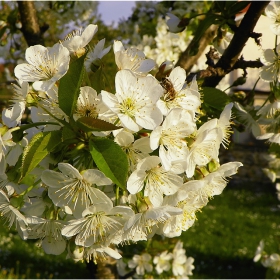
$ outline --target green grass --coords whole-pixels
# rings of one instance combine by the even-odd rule
[[[89,274],[85,264],[79,263],[75,263],[71,260],[66,260],[66,256],[65,254],[58,256],[50,255],[46,255],[41,248],[39,248],[36,241],[32,240],[23,241],[17,234],[16,232],[9,232],[6,227],[1,224],[0,227],[0,279],[43,279],[41,278],[50,279],[54,278],[67,279],[89,278]]]
[[[274,186],[270,185],[236,184],[229,184],[222,195],[216,197],[209,202],[208,206],[204,208],[202,213],[198,213],[195,225],[183,234],[182,238],[188,255],[195,258],[195,268],[193,278],[216,278],[230,279],[237,278],[256,279],[265,278],[266,270],[260,263],[253,263],[255,251],[261,239],[265,241],[265,249],[270,253],[276,253],[279,249],[276,238],[277,234],[279,239],[280,233],[275,229],[279,228],[279,214],[280,208],[277,207],[280,203],[276,198]]]
[[[276,252],[279,248],[275,236],[280,237],[279,228],[279,202],[276,197],[274,186],[269,184],[257,185],[244,183],[238,184],[232,181],[220,196],[215,196],[201,212],[197,214],[198,219],[193,227],[183,234],[182,238],[187,255],[195,258],[195,269],[191,278],[202,279],[255,279],[266,278],[266,269],[259,263],[253,263],[255,251],[261,239],[265,241],[265,249],[270,253]],[[33,240],[22,241],[18,235],[9,232],[5,227],[0,226],[0,278],[55,278],[74,279],[89,278],[89,273],[85,264],[73,262],[65,259],[65,255],[59,256],[45,255]]]

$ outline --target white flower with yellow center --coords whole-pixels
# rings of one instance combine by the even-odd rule
[[[171,157],[174,161],[182,161],[187,157],[189,149],[185,138],[195,131],[196,126],[190,113],[184,110],[178,108],[176,109],[172,109],[166,117],[161,126],[156,127],[152,132],[150,136],[150,144],[153,151],[159,147],[159,155],[161,159],[163,165],[166,170],[170,170],[172,166],[172,161],[170,161]]]
[[[194,268],[194,264],[193,266],[194,259],[191,257],[187,257],[186,255],[186,251],[183,247],[183,243],[180,241],[178,241],[175,246],[172,253],[173,253],[172,271],[174,276],[178,278],[184,279],[188,279],[188,275],[192,275],[192,271]]]
[[[133,260],[129,260],[128,265],[129,268],[136,268],[136,273],[139,275],[145,275],[145,271],[150,272],[152,272],[153,268],[152,264],[150,263],[152,258],[150,254],[146,253],[141,254],[143,255],[134,255],[132,259]]]
[[[149,156],[149,153],[153,152],[152,151],[150,147],[150,138],[148,137],[143,137],[138,139],[134,141],[134,137],[132,133],[123,130],[117,134],[114,140],[124,151],[127,155],[129,162],[130,170],[133,171],[135,170],[135,167],[139,161]]]
[[[108,201],[107,196],[101,191],[94,186],[99,186],[108,185],[112,183],[110,179],[105,176],[100,170],[92,169],[84,170],[81,174],[77,169],[71,165],[67,163],[58,163],[58,169],[62,172],[58,172],[51,170],[46,170],[42,173],[41,180],[49,187],[48,192],[49,197],[50,197],[55,205],[60,206],[68,206],[72,210],[75,217],[79,219],[82,215],[82,212],[92,204],[97,202]]]
[[[174,216],[169,219],[164,223],[160,233],[170,238],[176,237],[181,235],[182,231],[188,230],[194,223],[196,219],[196,212],[206,205],[208,201],[208,197],[199,191],[204,188],[205,182],[202,180],[192,180],[182,185],[176,193],[172,195],[164,197],[163,205],[170,205],[181,209],[182,213],[178,215]]]
[[[149,71],[150,71],[154,68],[156,64],[154,60],[145,58],[145,54],[141,51],[136,48],[132,47],[125,50],[125,49],[121,41],[119,41],[115,40],[114,43],[113,48],[115,56],[115,60],[119,70],[127,69],[132,71],[135,75],[140,76],[146,76]]]
[[[163,199],[163,195],[170,195],[174,194],[183,183],[183,178],[170,171],[166,171],[161,165],[161,161],[159,157],[155,156],[151,156],[146,158],[145,158],[138,163],[136,170],[132,173],[128,179],[127,184],[127,190],[132,194],[136,194],[144,188],[144,196],[149,198],[154,207],[161,206]]]
[[[273,269],[275,273],[279,273],[280,271],[280,255],[276,253],[274,253],[270,255],[262,261],[262,263],[265,267],[269,267]]]
[[[14,224],[18,232],[22,239],[27,239],[27,231],[28,223],[24,215],[16,208],[12,205],[12,203],[9,198],[3,190],[0,190],[0,215],[8,225],[10,229]]]
[[[154,257],[153,262],[156,266],[155,268],[158,274],[160,274],[164,271],[168,271],[171,267],[170,260],[173,258],[172,253],[168,253],[168,251],[164,251],[159,255]]]
[[[280,52],[280,44],[278,44],[274,52],[274,49],[267,49],[263,51],[263,55],[260,58],[261,62],[265,65],[260,68],[260,70],[259,74],[261,79],[266,82],[279,81],[280,73],[279,74],[280,68],[280,58],[279,60]]]
[[[88,53],[85,62],[85,67],[88,72],[91,70],[91,66],[97,64],[95,65],[99,66],[99,60],[109,52],[111,48],[111,46],[108,47],[104,49],[105,39],[101,39],[96,45],[93,50]]]
[[[46,91],[50,89],[59,79],[65,75],[68,70],[69,66],[70,58],[69,51],[64,47],[58,43],[51,47],[46,47],[39,45],[32,46],[27,49],[25,56],[27,63],[20,64],[16,66],[14,72],[16,77],[21,81],[29,82],[33,82],[33,88],[38,91]]]
[[[112,94],[103,90],[101,93],[103,102],[117,115],[122,125],[132,131],[136,132],[143,128],[150,129],[152,130],[162,122],[163,117],[160,111],[156,106],[156,103],[162,94],[163,90],[155,78],[151,76],[137,78],[130,70],[121,70],[116,75],[115,81],[116,87],[116,94]]]
[[[146,240],[151,238],[155,234],[158,227],[163,224],[172,217],[178,215],[182,214],[182,210],[180,208],[167,205],[156,207],[151,206],[153,205],[147,204],[144,199],[140,204],[140,206],[137,202],[138,206],[140,212],[132,216],[125,224],[123,229],[122,238],[124,240],[131,240],[135,242],[142,240]]]
[[[234,105],[234,107],[238,110],[234,112],[237,118],[238,116],[238,120],[244,124],[248,130],[252,131],[252,133],[256,138],[261,135],[261,130],[260,126],[248,111],[243,108],[239,103],[235,102]]]
[[[108,256],[117,260],[122,258],[122,256],[115,250],[109,247],[110,244],[105,240],[104,242],[99,242],[90,246],[91,247],[85,247],[84,249],[83,258],[88,262],[92,261],[97,262],[98,260],[103,261],[107,259],[107,255]]]
[[[84,246],[89,247],[97,243],[106,241],[109,235],[113,235],[122,228],[124,224],[134,213],[129,207],[123,206],[119,206],[113,207],[112,201],[107,197],[106,203],[96,203],[84,210],[82,214],[82,218],[75,220],[70,220],[68,225],[62,229],[62,234],[67,237],[75,236],[75,241],[76,245]]]
[[[6,174],[5,173],[7,161],[6,163],[6,156],[10,150],[10,146],[11,147],[16,145],[16,143],[12,141],[12,134],[10,130],[5,126],[3,126],[0,122],[0,175]]]
[[[108,110],[108,109],[104,104],[101,99],[101,98],[94,89],[88,86],[85,86],[80,88],[80,93],[77,101],[75,114],[74,112],[73,116],[74,120],[77,120],[78,118],[85,117],[98,118],[99,114],[104,112]]]
[[[193,80],[190,86],[186,86],[185,82],[186,78],[186,73],[184,69],[179,66],[171,71],[170,75],[162,80],[162,85],[165,91],[164,94],[157,103],[158,108],[161,110],[162,114],[166,116],[172,109],[177,108],[186,109],[195,119],[195,114],[197,113],[201,103],[200,98],[200,94],[198,90],[197,81]]]
[[[205,185],[201,191],[210,198],[211,198],[216,195],[220,195],[226,186],[228,182],[226,178],[231,176],[237,173],[239,167],[243,166],[244,165],[240,162],[228,162],[228,163],[221,165],[216,171],[209,174],[202,180],[205,181]]]
[[[207,122],[202,125],[199,129],[199,133],[201,133],[206,130],[210,130],[216,128],[220,130],[222,137],[221,142],[217,141],[216,144],[217,144],[217,148],[218,150],[221,143],[226,149],[230,141],[229,140],[232,132],[231,125],[231,110],[233,106],[233,103],[228,103],[225,107],[221,114],[219,119],[214,118]]]
[[[2,113],[2,117],[3,123],[9,127],[14,127],[18,125],[21,122],[22,116],[25,110],[26,104],[26,100],[29,90],[29,86],[28,82],[22,82],[18,81],[19,85],[13,84],[14,92],[13,97],[12,99],[14,103],[11,108],[4,109]]]
[[[52,115],[59,119],[63,119],[68,120],[68,117],[62,110],[59,106],[58,101],[58,87],[55,85],[48,90],[43,94],[41,96],[41,100],[37,101],[40,106],[36,107],[32,106],[31,109],[31,118],[33,122],[55,122],[57,123],[56,119],[52,117]],[[46,131],[57,130],[61,128],[59,125],[49,125],[51,124],[44,126],[44,131]],[[47,113],[50,112],[51,114]]]
[[[98,29],[98,25],[96,25],[91,24],[86,27],[84,31],[78,30],[80,31],[75,31],[66,36],[66,38],[62,41],[61,42],[62,45],[68,49],[71,54],[73,53],[78,56],[82,56],[85,52],[85,48],[92,39],[93,37],[96,33]]]
[[[218,161],[218,157],[219,147],[222,140],[223,136],[222,130],[217,127],[212,128],[212,124],[209,123],[209,129],[207,129],[207,122],[202,127],[201,126],[197,132],[196,139],[191,146],[190,151],[186,159],[186,167],[185,171],[188,178],[191,178],[194,174],[195,169],[197,164],[199,166],[204,166],[212,160],[210,159],[214,159]]]
[[[66,247],[66,241],[61,234],[61,230],[64,226],[65,222],[57,220],[49,220],[33,216],[26,219],[29,225],[28,232],[28,239],[35,239],[40,238],[42,241],[42,247],[47,254],[60,255],[65,251]]]
[[[265,14],[266,14],[268,18],[270,18],[273,22],[270,26],[270,28],[275,35],[280,35],[280,3],[277,1],[271,1],[268,5],[265,10]]]

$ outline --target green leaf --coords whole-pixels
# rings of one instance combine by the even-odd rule
[[[89,141],[89,146],[90,152],[95,163],[99,169],[101,171],[109,178],[118,186],[126,191],[126,185],[128,170],[128,160],[127,156],[124,152],[119,145],[118,145],[112,140],[102,137],[94,137],[94,139]]]
[[[86,55],[84,55],[76,60],[72,63],[71,63],[68,71],[60,80],[58,91],[58,95],[59,107],[63,110],[66,115],[71,116],[74,112],[79,94],[81,84],[83,79],[84,73],[84,60]]]
[[[41,132],[37,134],[32,138],[30,142],[25,148],[23,152],[22,162],[21,175],[21,180],[29,173],[48,155],[57,145],[61,143],[61,132],[59,131],[52,131],[48,132]]]
[[[74,139],[76,138],[76,134],[73,130],[66,126],[65,125],[62,129],[62,140],[63,142],[70,139]]]
[[[224,109],[225,105],[229,103],[230,101],[230,99],[226,93],[218,89],[210,87],[203,87],[202,90],[203,99],[206,104],[209,105],[209,106],[222,111]]]
[[[77,125],[78,127],[86,132],[95,131],[110,131],[122,128],[108,122],[104,121],[103,120],[90,117],[82,117],[77,120]]]

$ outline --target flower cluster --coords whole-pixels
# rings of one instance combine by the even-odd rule
[[[127,264],[121,258],[117,263],[117,267],[119,275],[124,276],[131,273],[131,269],[134,269],[138,278],[146,274],[154,274],[158,276],[164,275],[164,278],[186,279],[190,278],[188,276],[192,275],[192,271],[194,268],[194,264],[193,266],[194,258],[186,256],[186,251],[183,247],[183,243],[181,241],[177,241],[171,253],[170,251],[166,250],[152,257],[149,253],[143,253],[140,255],[134,255],[131,260],[128,261]]]
[[[26,62],[16,66],[15,75],[18,80],[13,105],[2,112],[2,122],[0,130],[0,212],[10,228],[14,224],[22,239],[39,239],[46,254],[60,254],[67,250],[68,256],[76,260],[95,261],[108,255],[117,259],[121,258],[116,246],[138,241],[151,239],[155,234],[170,238],[179,236],[194,224],[197,212],[207,205],[210,198],[221,193],[227,184],[227,179],[236,173],[242,163],[238,162],[219,163],[219,150],[221,145],[227,146],[231,132],[231,115],[232,103],[227,104],[219,117],[201,121],[201,107],[203,100],[195,78],[190,84],[186,84],[186,73],[181,67],[171,68],[168,74],[158,80],[150,72],[155,66],[155,61],[146,58],[143,52],[133,47],[125,48],[120,41],[114,41],[113,48],[116,64],[119,70],[115,76],[115,88],[105,87],[100,90],[91,86],[90,72],[110,50],[110,46],[104,49],[105,39],[101,40],[95,47],[87,46],[99,28],[95,25],[90,25],[82,32],[75,32],[52,47],[32,46],[26,50]],[[173,253],[173,273],[176,277],[190,275],[192,260],[187,258],[180,242]],[[164,253],[153,260],[158,273],[167,270],[171,254]],[[134,258],[129,264],[130,269],[135,267],[139,275],[152,267],[144,264],[150,258],[146,255],[141,257],[142,266],[138,265],[140,261],[140,256]]]
[[[257,248],[255,253],[254,262],[259,262],[257,261],[261,260],[261,262],[264,267],[271,268],[275,274],[275,275],[279,275],[280,271],[280,255],[276,253],[270,254],[272,255],[267,254],[264,250],[264,242],[265,241],[261,240]]]

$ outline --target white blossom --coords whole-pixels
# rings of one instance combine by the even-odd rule
[[[142,127],[148,129],[153,129],[162,122],[163,117],[156,105],[157,101],[162,94],[162,89],[155,78],[151,76],[137,78],[130,70],[121,70],[116,75],[116,95],[103,90],[101,93],[103,102],[117,115],[122,125],[127,128],[135,132],[139,131]]]
[[[155,156],[150,156],[145,158],[138,163],[136,170],[132,173],[128,179],[127,184],[127,189],[131,194],[135,194],[139,192],[144,188],[144,196],[149,197],[151,203],[155,206],[161,206],[163,199],[163,195],[169,195],[174,194],[183,183],[183,179],[178,175],[170,171],[166,171],[160,164],[161,162],[159,157]]]
[[[153,151],[150,147],[150,138],[148,137],[143,137],[136,140],[134,140],[134,138],[133,134],[124,130],[123,130],[117,134],[114,140],[124,151],[127,155],[129,161],[130,171],[134,171],[139,161],[149,156],[149,154]]]
[[[69,51],[64,47],[58,43],[51,47],[46,47],[39,45],[32,46],[27,49],[25,56],[27,63],[20,64],[16,66],[14,71],[17,78],[21,81],[30,82],[34,82],[33,86],[35,90],[47,91],[61,78],[65,75],[68,70],[70,60]]]
[[[155,270],[156,270],[158,274],[160,274],[164,271],[168,271],[171,267],[171,266],[170,262],[173,256],[172,257],[172,253],[168,253],[168,251],[164,251],[159,255],[154,257],[153,262],[156,265]]]
[[[277,1],[271,1],[268,5],[265,10],[265,13],[268,18],[270,18],[273,23],[270,26],[271,31],[276,35],[280,35],[280,3]]]
[[[146,59],[144,53],[136,48],[132,47],[125,49],[121,41],[119,41],[115,40],[114,43],[113,48],[115,56],[115,60],[119,70],[127,69],[132,71],[135,75],[140,76],[146,76],[148,72],[150,72],[155,66],[155,61],[151,59]]]
[[[108,200],[106,195],[101,191],[94,186],[111,185],[111,180],[104,175],[101,171],[95,169],[91,169],[85,170],[81,173],[75,168],[71,165],[67,163],[59,163],[58,167],[61,172],[50,170],[45,170],[42,174],[41,178],[44,183],[49,187],[48,192],[49,197],[50,197],[55,205],[60,206],[69,206],[73,212],[74,216],[78,218],[81,217],[83,211],[95,202],[107,202]]]
[[[85,67],[88,72],[91,70],[91,65],[95,63],[99,63],[98,60],[99,60],[109,52],[111,48],[111,46],[108,47],[104,49],[105,39],[105,38],[98,42],[92,51],[88,52],[85,62]]]
[[[110,199],[108,198],[106,203],[95,203],[84,210],[82,214],[82,218],[69,221],[69,224],[65,226],[62,230],[62,234],[67,237],[76,236],[75,241],[76,245],[84,246],[89,247],[96,243],[106,240],[111,233],[112,235],[121,229],[128,218],[134,214],[132,210],[128,207],[124,206],[118,206],[114,207]]]
[[[157,103],[158,107],[165,116],[174,108],[181,108],[187,110],[195,119],[195,114],[198,113],[198,109],[201,103],[200,98],[200,92],[199,94],[197,83],[195,77],[190,86],[185,85],[186,73],[184,69],[177,65],[171,72],[169,77],[163,78],[162,85],[165,90],[164,94]]]
[[[40,238],[42,241],[42,247],[47,254],[59,255],[65,251],[66,247],[66,241],[61,234],[61,230],[65,223],[63,221],[46,219],[33,216],[27,218],[29,226],[28,231],[28,239],[35,239]]]
[[[275,51],[272,49],[268,49],[264,50],[262,55],[260,58],[261,62],[264,64],[260,69],[259,74],[261,79],[265,82],[270,82],[279,80],[279,74],[280,64],[279,60],[280,50],[280,44],[278,44],[275,50]]]
[[[151,263],[151,255],[147,253],[143,253],[142,255],[134,255],[132,259],[128,263],[128,267],[131,268],[136,268],[136,273],[139,275],[144,275],[145,273],[145,271],[150,272],[153,270],[153,267]]]
[[[98,29],[98,25],[89,24],[85,29],[84,31],[79,30],[74,32],[70,34],[62,41],[61,42],[62,45],[68,49],[70,53],[74,53],[75,55],[80,56],[85,52],[85,48],[92,39],[93,37],[96,33]]]
[[[3,190],[0,190],[0,213],[3,218],[8,225],[10,229],[14,224],[18,232],[22,239],[27,239],[27,229],[28,223],[25,217],[17,208],[12,205],[10,200],[9,198]]]

